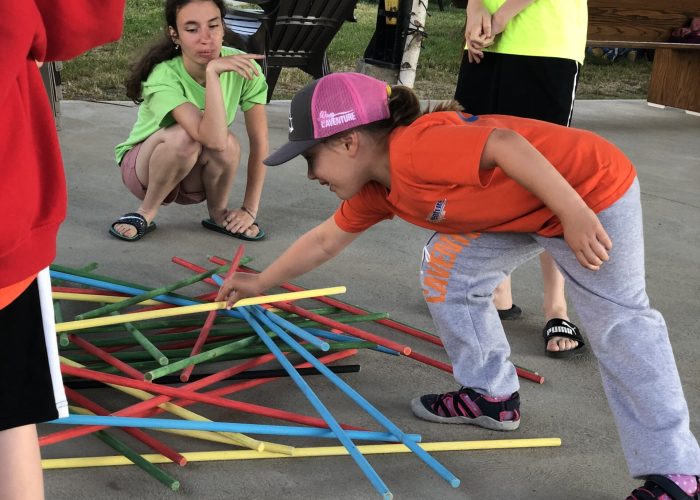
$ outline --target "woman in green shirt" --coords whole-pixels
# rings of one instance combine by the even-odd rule
[[[135,241],[156,228],[154,221],[160,205],[174,202],[184,204],[207,202],[209,218],[201,222],[205,227],[232,236],[249,240],[260,240],[265,234],[255,223],[266,171],[262,161],[268,153],[267,122],[265,112],[267,85],[259,65],[254,60],[265,57],[222,46],[224,35],[223,19],[225,8],[222,0],[167,0],[165,10],[167,26],[166,38],[158,42],[137,62],[127,83],[127,95],[140,105],[137,120],[127,140],[115,148],[115,157],[125,184],[141,202],[136,211],[122,216],[110,226],[110,234],[122,240]],[[243,110],[250,146],[246,188],[241,208],[228,209],[229,195],[240,159],[240,142],[228,129],[239,106]]]

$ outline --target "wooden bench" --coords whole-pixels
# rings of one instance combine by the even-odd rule
[[[588,37],[587,45],[596,47],[652,49],[655,51],[647,98],[649,104],[657,106],[669,106],[700,114],[700,44],[668,43],[672,29],[686,25],[690,18],[700,16],[700,0],[588,0]]]

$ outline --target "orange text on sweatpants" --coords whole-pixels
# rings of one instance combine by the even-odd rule
[[[438,234],[436,242],[431,245],[431,252],[427,254],[426,261],[422,275],[422,289],[425,300],[432,303],[440,302],[444,302],[450,277],[457,257],[464,247],[470,244],[471,240],[478,237],[479,233],[461,234]]]

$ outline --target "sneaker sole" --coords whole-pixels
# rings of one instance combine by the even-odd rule
[[[474,425],[491,430],[504,431],[512,431],[518,429],[521,420],[513,421],[498,421],[484,415],[474,418],[463,416],[447,417],[443,417],[434,414],[426,409],[418,397],[411,400],[411,409],[414,415],[420,419],[432,422],[446,424],[459,424]]]

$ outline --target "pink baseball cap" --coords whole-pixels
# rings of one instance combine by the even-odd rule
[[[264,163],[269,166],[280,165],[303,153],[326,138],[343,131],[389,118],[390,114],[388,105],[389,87],[384,82],[360,73],[332,73],[310,83],[297,93],[291,101],[289,119],[289,141],[265,159]]]

